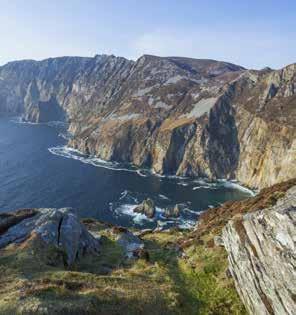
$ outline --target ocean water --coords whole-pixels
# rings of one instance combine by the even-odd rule
[[[34,207],[71,207],[75,209],[80,217],[90,217],[124,226],[135,226],[141,228],[160,226],[168,227],[176,225],[186,228],[193,227],[201,212],[210,207],[214,207],[228,200],[239,200],[250,196],[252,192],[233,182],[222,181],[208,182],[204,179],[193,179],[170,176],[166,177],[153,174],[147,170],[140,170],[129,165],[123,165],[85,156],[78,151],[67,148],[65,134],[66,126],[60,123],[44,124],[37,124],[21,123],[19,118],[4,117],[0,119],[0,212],[10,211],[21,208]],[[156,204],[157,210],[155,219],[148,219],[143,215],[134,213],[133,208],[147,197],[152,198]],[[180,218],[176,219],[166,219],[163,215],[164,208],[179,203],[184,205]]]

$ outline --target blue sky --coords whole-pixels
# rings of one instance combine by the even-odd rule
[[[92,56],[96,54],[107,53],[134,59],[144,54],[153,54],[163,56],[184,56],[196,58],[209,58],[233,62],[249,68],[262,68],[266,66],[278,68],[296,61],[296,0],[248,0],[244,1],[216,0],[201,1],[171,0],[116,0],[103,1],[97,0],[26,0],[0,0],[0,64],[19,59],[43,59],[49,57],[68,55]]]

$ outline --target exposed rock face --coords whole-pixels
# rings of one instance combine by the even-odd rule
[[[135,212],[144,214],[149,218],[153,218],[155,214],[156,208],[155,210],[155,205],[152,199],[148,198],[145,200],[133,210]]]
[[[90,58],[67,57],[50,59],[38,62],[34,61],[12,62],[0,68],[0,111],[16,112],[23,113],[26,119],[41,122],[52,120],[68,119],[70,123],[69,131],[74,135],[69,145],[86,153],[95,155],[103,159],[132,163],[138,166],[152,168],[156,173],[195,176],[206,176],[212,178],[235,178],[250,186],[261,188],[296,176],[295,160],[296,142],[296,95],[296,65],[291,65],[281,70],[274,71],[267,69],[260,71],[250,71],[235,65],[219,61],[172,57],[160,57],[144,55],[135,62],[118,57],[102,55]]]
[[[285,197],[277,201],[276,205],[259,211],[247,214],[240,218],[234,219],[229,222],[223,230],[222,236],[224,244],[229,256],[230,271],[235,281],[236,287],[250,314],[279,314],[295,314],[296,304],[295,298],[296,294],[296,231],[295,227],[296,223],[296,185],[288,190]]]
[[[29,218],[36,215],[37,214],[37,210],[33,209],[21,209],[23,210],[19,210],[13,213],[0,213],[0,235],[4,233],[11,227],[19,223],[25,219]]]
[[[88,253],[98,253],[100,249],[100,244],[99,240],[93,237],[80,222],[78,218],[72,210],[68,208],[61,209],[45,209],[31,210],[29,209],[10,214],[1,214],[0,219],[0,226],[6,226],[6,228],[2,230],[4,232],[0,236],[0,249],[12,243],[20,243],[31,237],[39,237],[47,245],[53,246],[63,250],[66,255],[66,262],[68,266],[72,265],[78,256]],[[10,222],[8,226],[7,221],[8,216],[10,216]]]

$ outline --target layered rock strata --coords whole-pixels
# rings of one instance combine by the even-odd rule
[[[226,226],[223,230],[222,237],[224,245],[228,253],[229,263],[229,269],[234,279],[237,290],[250,314],[267,315],[295,314],[296,304],[295,298],[296,294],[296,231],[295,227],[296,223],[296,185],[288,190],[285,196],[277,201],[274,206],[262,210],[247,214],[242,217],[233,218]]]
[[[292,64],[280,70],[264,69],[260,71],[247,70],[239,66],[224,62],[176,57],[160,57],[144,55],[135,62],[121,57],[99,55],[92,58],[68,57],[54,58],[38,62],[29,60],[9,63],[0,68],[0,111],[20,113],[28,120],[38,122],[67,119],[70,123],[69,131],[74,135],[68,144],[84,153],[97,156],[105,160],[112,160],[149,168],[158,173],[215,178],[234,178],[249,186],[261,188],[296,176],[296,95],[296,65]]]

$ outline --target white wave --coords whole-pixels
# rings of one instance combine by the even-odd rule
[[[146,221],[150,221],[151,222],[155,220],[153,219],[151,219],[146,216],[143,214],[134,212],[134,208],[135,209],[137,205],[128,204],[124,204],[115,209],[115,212],[120,215],[121,214],[123,214],[132,217],[134,222],[138,224],[143,224],[145,220]]]
[[[205,185],[206,186],[201,186],[198,188],[197,188],[193,190],[202,189],[210,189],[214,190],[218,188],[214,185],[213,186]]]
[[[166,175],[157,173],[152,169],[150,169],[151,174],[152,174],[157,177],[162,178],[169,179],[184,180],[188,179],[190,178],[182,176],[176,175]]]
[[[128,193],[128,192],[129,191],[125,190],[121,193],[121,197],[118,199],[120,200],[126,197]]]
[[[103,160],[97,157],[93,157],[84,155],[83,153],[76,149],[71,148],[66,146],[58,146],[56,147],[48,148],[49,152],[55,155],[60,156],[71,159],[77,160],[83,163],[92,165],[92,166],[104,168],[111,170],[118,171],[122,171],[135,173],[142,177],[146,177],[149,176],[143,173],[143,172],[147,170],[134,169],[132,168],[127,168],[120,166],[120,163],[108,161]]]
[[[159,207],[155,207],[156,217],[158,217],[162,216],[163,212],[164,214],[164,209],[163,209]]]
[[[154,222],[156,221],[158,226],[163,227],[170,224],[176,225],[183,229],[190,229],[195,226],[196,222],[195,220],[190,219],[186,219],[181,217],[174,219],[172,218],[168,219],[163,216],[164,211],[165,210],[159,207],[156,207],[156,213],[154,218],[148,218],[146,215],[139,213],[134,212],[134,210],[137,205],[135,204],[123,204],[116,208],[114,211],[117,215],[125,215],[131,217],[134,223],[141,225],[143,225],[147,222]],[[197,215],[201,212],[198,212],[192,211],[188,209],[188,210],[196,215]]]
[[[183,211],[185,211],[195,215],[199,215],[205,211],[195,211],[188,208],[184,208]]]
[[[146,170],[127,168],[121,167],[119,163],[107,161],[101,159],[96,157],[90,157],[86,156],[78,150],[64,146],[56,146],[48,149],[50,153],[67,158],[72,159],[78,160],[83,163],[112,170],[119,171],[132,172],[137,174],[142,177],[147,177],[148,175],[144,173]],[[234,181],[228,181],[224,179],[217,180],[217,182],[208,182],[203,179],[196,179],[184,183],[184,179],[188,179],[188,178],[172,175],[167,176],[158,174],[152,172],[150,173],[158,177],[170,179],[177,179],[181,181],[176,183],[179,185],[187,186],[191,183],[197,183],[200,185],[193,187],[193,190],[202,189],[218,189],[219,185],[227,188],[231,188],[243,191],[251,195],[251,196],[255,196],[256,192],[252,191],[252,190],[241,185]]]
[[[173,224],[176,222],[174,221],[164,221],[158,220],[157,222],[157,226],[162,227],[163,227],[169,224]]]
[[[179,182],[176,184],[183,186],[188,186],[189,184],[190,183]]]
[[[185,220],[181,220],[181,222],[178,226],[179,228],[186,229],[191,229],[196,225],[196,221],[192,220],[187,220],[183,219]]]
[[[88,164],[95,166],[117,171],[136,172],[136,170],[132,169],[124,168],[120,167],[118,163],[114,162],[105,161],[99,158],[95,157],[88,157],[84,155],[78,150],[64,146],[56,146],[58,147],[53,147],[48,149],[50,153],[67,158],[77,160],[83,163]]]
[[[148,175],[143,173],[143,171],[139,169],[137,170],[136,171],[136,172],[139,176],[144,177],[148,177]]]
[[[11,119],[10,121],[14,123],[28,125],[46,125],[52,127],[64,127],[68,125],[66,122],[60,121],[56,121],[42,122],[40,123],[28,121],[24,120],[23,117],[19,116]]]
[[[168,197],[162,194],[159,194],[159,197],[164,200],[170,200]]]
[[[39,125],[40,123],[26,121],[24,120],[23,119],[20,115],[19,117],[15,117],[10,120],[12,122],[18,124],[34,125]]]
[[[193,182],[199,184],[203,185],[207,183],[206,182],[204,179],[200,178],[196,179],[194,179]]]
[[[68,141],[69,140],[71,139],[71,135],[67,133],[60,133],[59,132],[58,137],[64,138],[63,139]]]
[[[251,196],[255,196],[256,194],[256,192],[248,188],[243,186],[236,182],[232,181],[227,181],[223,182],[223,184],[224,187],[236,189],[247,193],[251,195]]]

